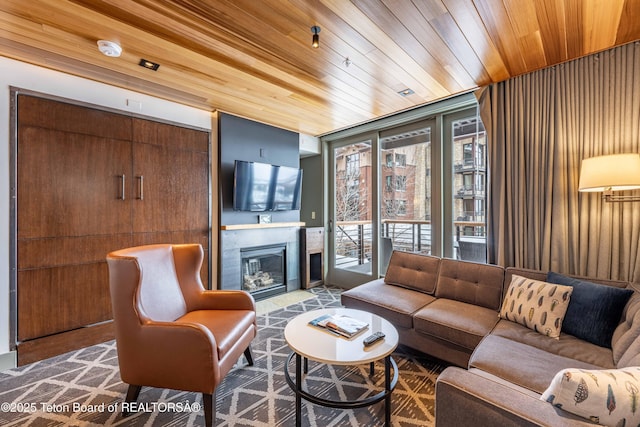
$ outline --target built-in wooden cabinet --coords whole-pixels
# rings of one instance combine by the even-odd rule
[[[125,247],[156,243],[200,243],[207,252],[209,245],[209,133],[102,110],[25,95],[18,95],[17,196],[17,333],[18,363],[22,364],[112,338],[111,309],[105,256],[108,252]],[[208,282],[208,265],[204,265],[202,275],[206,287]]]

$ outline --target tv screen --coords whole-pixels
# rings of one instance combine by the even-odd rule
[[[233,206],[234,210],[247,211],[265,211],[270,210],[272,203],[272,197],[274,180],[273,176],[275,171],[271,165],[237,160],[235,163],[234,176],[233,199]]]
[[[275,211],[300,210],[300,202],[302,179],[302,170],[284,166],[278,166],[255,162],[236,160],[234,171],[233,202],[233,209],[241,211]]]
[[[282,166],[278,166],[272,210],[278,211],[289,210],[300,210],[300,201],[302,181],[302,170],[294,168]]]

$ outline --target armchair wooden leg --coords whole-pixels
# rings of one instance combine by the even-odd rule
[[[254,362],[253,361],[253,357],[251,351],[250,346],[245,350],[244,355],[247,360],[249,366],[253,366]]]
[[[141,390],[141,386],[133,385],[129,385],[125,399],[125,402],[129,403],[134,402],[136,401],[138,397]],[[129,415],[129,411],[127,410],[123,410],[122,413],[123,417],[125,417]]]
[[[215,421],[216,411],[216,403],[215,390],[213,394],[203,393],[203,401],[205,421],[205,427],[213,427]]]

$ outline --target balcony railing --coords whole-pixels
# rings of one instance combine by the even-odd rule
[[[456,173],[472,171],[483,171],[487,168],[484,162],[470,162],[468,163],[458,163],[454,165],[454,170]]]
[[[335,238],[336,264],[336,268],[347,268],[352,265],[361,265],[370,262],[372,250],[372,225],[371,221],[337,221],[336,226]]]
[[[372,256],[372,223],[368,221],[339,221],[336,225],[335,241],[336,255],[336,268],[346,268],[361,265],[371,262]],[[429,220],[382,220],[381,237],[391,239],[393,250],[431,254],[431,225]],[[455,232],[454,241],[454,256],[458,259],[485,262],[486,244],[486,228],[484,222],[472,221],[454,221]],[[473,233],[468,232],[473,229]]]
[[[455,197],[458,198],[473,196],[477,198],[481,198],[485,196],[485,190],[481,187],[475,187],[471,185],[463,185],[458,188]]]

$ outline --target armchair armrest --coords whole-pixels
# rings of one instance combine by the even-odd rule
[[[212,393],[216,385],[222,380],[218,363],[217,344],[215,338],[209,330],[201,325],[151,321],[147,320],[135,331],[118,340],[118,348],[121,378],[125,382],[131,384],[140,384],[164,388]]]
[[[247,291],[233,290],[205,290],[194,300],[194,306],[189,308],[192,310],[245,310],[256,311],[255,301]]]
[[[593,426],[593,423],[557,408],[546,402],[540,400],[538,394],[483,372],[477,372],[473,369],[468,371],[457,367],[449,367],[437,378],[436,389],[436,427],[440,427],[472,425],[480,427],[499,426],[551,426],[555,427],[572,426]]]

